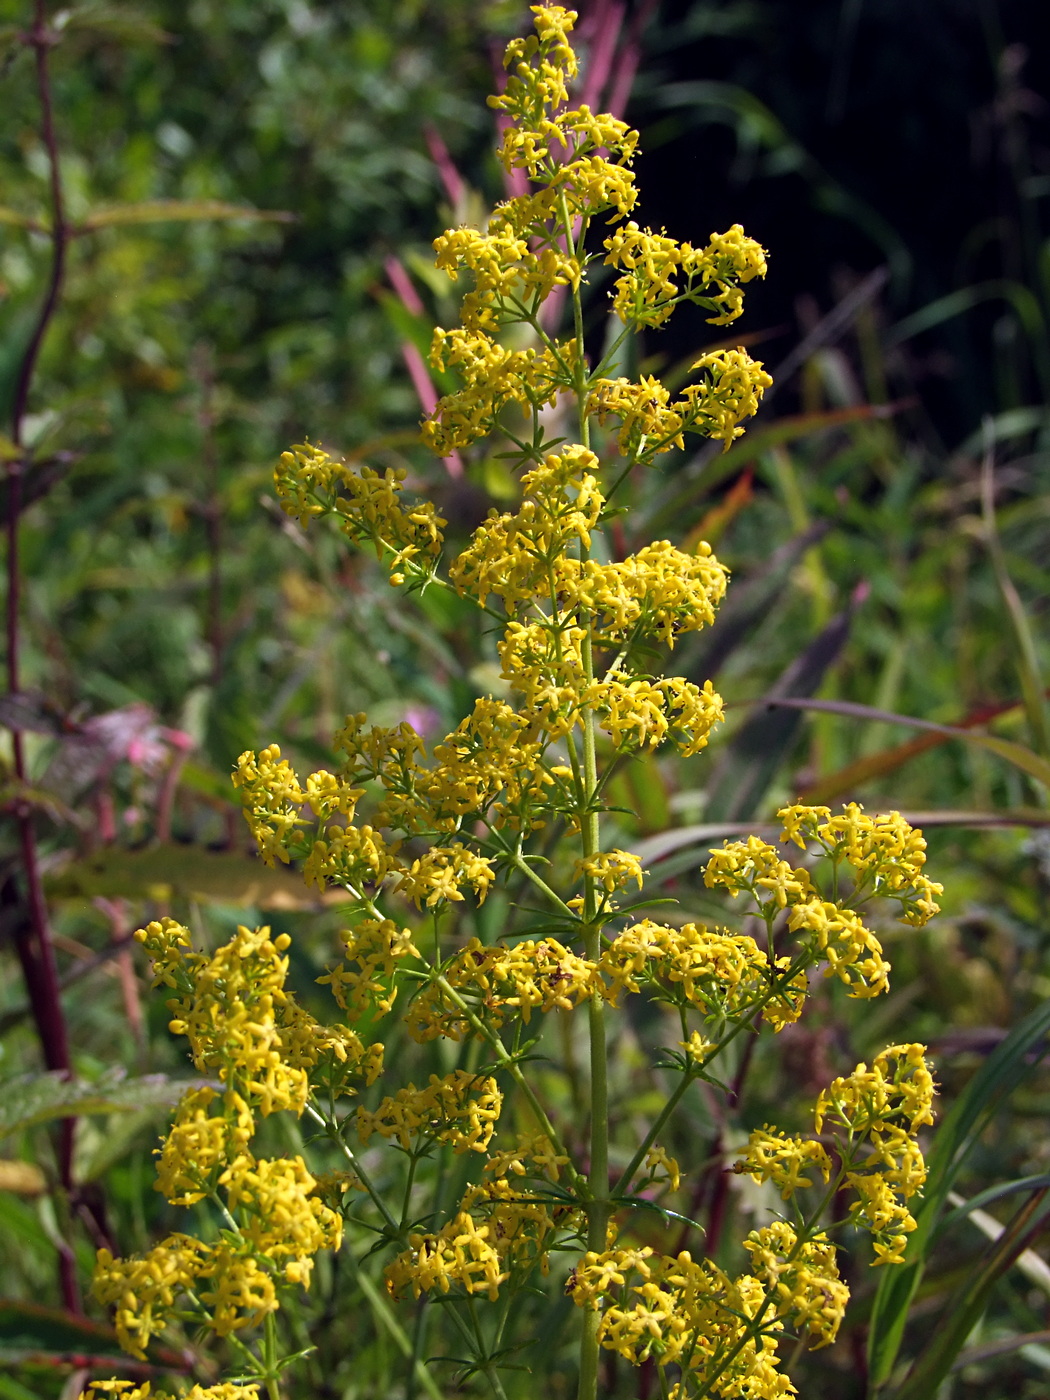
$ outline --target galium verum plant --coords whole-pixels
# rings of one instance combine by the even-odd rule
[[[922,836],[898,816],[794,805],[781,810],[782,842],[806,853],[797,867],[757,836],[712,851],[703,879],[747,903],[758,937],[646,917],[645,870],[632,852],[602,845],[609,776],[626,757],[666,744],[689,756],[703,750],[723,708],[712,686],[654,672],[653,655],[713,620],[727,577],[706,543],[687,554],[663,539],[617,560],[603,531],[619,484],[694,433],[730,444],[756,409],[770,376],[740,348],[703,355],[678,399],[656,379],[609,376],[624,338],[691,301],[724,326],[741,314],[743,284],[766,272],[764,250],[736,226],[699,249],[638,226],[632,161],[638,134],[613,117],[570,105],[572,11],[536,5],[534,35],[509,44],[507,89],[490,101],[508,117],[500,159],[528,177],[530,192],[499,205],[485,230],[458,228],[436,240],[438,266],[471,279],[458,328],[435,331],[432,362],[463,380],[423,426],[424,440],[441,455],[495,433],[511,442],[523,472],[518,510],[490,516],[442,573],[443,521],[431,503],[405,500],[402,473],[348,467],[310,444],[285,452],[275,474],[283,508],[301,523],[332,515],[353,543],[374,547],[397,589],[452,589],[498,623],[502,677],[514,699],[486,695],[432,750],[408,723],[381,729],[355,714],[336,737],[339,765],[301,780],[275,746],[241,756],[234,779],[264,860],[299,863],[308,884],[349,894],[343,959],[324,976],[344,1023],[323,1026],[287,990],[288,936],[244,929],[212,956],[194,950],[185,927],[165,919],[139,932],[198,1068],[213,1081],[186,1096],[159,1154],[157,1186],[174,1206],[211,1202],[218,1216],[214,1239],[179,1232],[135,1259],[99,1253],[95,1296],[114,1306],[121,1342],[137,1356],[176,1317],[229,1339],[239,1378],[192,1396],[277,1395],[286,1356],[276,1318],[283,1293],[308,1287],[316,1253],[339,1248],[346,1214],[367,1219],[388,1252],[385,1280],[391,1298],[445,1297],[471,1371],[504,1397],[518,1316],[538,1282],[567,1291],[578,1311],[580,1398],[594,1400],[602,1347],[637,1365],[651,1358],[666,1397],[777,1397],[795,1393],[777,1358],[786,1331],[822,1346],[834,1340],[849,1294],[837,1271],[833,1229],[852,1223],[871,1233],[876,1265],[899,1263],[912,1222],[907,1202],[925,1180],[917,1130],[930,1122],[933,1085],[920,1045],[895,1045],[821,1093],[810,1134],[757,1129],[735,1169],[778,1188],[783,1211],[745,1237],[735,1277],[708,1258],[657,1253],[636,1228],[654,1190],[677,1191],[683,1170],[659,1141],[689,1086],[702,1079],[720,1093],[719,1063],[735,1040],[799,1018],[815,968],[840,979],[854,998],[884,993],[890,968],[863,910],[883,898],[912,926],[937,912]],[[665,1005],[678,1041],[661,1064],[674,1087],[640,1143],[615,1141],[607,1084],[607,1024],[636,995]],[[589,1044],[589,1118],[584,1145],[541,1092],[528,1053],[552,1011],[584,1016]],[[298,1155],[268,1161],[252,1152],[257,1124],[279,1110],[303,1116],[341,1158],[341,1168],[318,1178]],[[415,1042],[446,1041],[458,1067],[418,1088],[384,1066],[380,1033],[398,1019]],[[596,368],[584,353],[581,293],[596,259],[613,270],[612,305],[623,329]],[[473,915],[496,884],[517,882],[545,911],[491,942]],[[455,1201],[420,1201],[429,1156],[476,1161]],[[574,333],[562,339],[544,329],[543,304],[557,286],[568,290]],[[373,1167],[376,1140],[403,1156],[403,1176]],[[603,465],[590,443],[595,423],[619,453]],[[840,1191],[850,1202],[835,1228],[823,1223]],[[547,437],[570,410],[576,441]],[[106,1382],[132,1400],[150,1389]]]

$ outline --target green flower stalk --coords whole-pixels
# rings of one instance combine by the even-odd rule
[[[651,1189],[675,1192],[693,1164],[678,1164],[658,1140],[692,1083],[719,1087],[717,1062],[737,1039],[798,1020],[817,967],[863,999],[885,992],[890,968],[864,911],[873,898],[890,900],[906,924],[922,925],[937,909],[922,838],[899,815],[784,807],[781,846],[750,837],[710,853],[705,884],[746,900],[765,938],[642,917],[646,873],[635,854],[607,842],[608,780],[618,764],[662,746],[698,755],[723,714],[717,692],[656,667],[683,635],[711,624],[728,578],[706,543],[688,553],[661,539],[617,559],[605,531],[618,485],[695,434],[731,445],[772,381],[741,348],[703,355],[677,399],[656,378],[611,377],[625,339],[691,301],[721,327],[741,315],[744,285],[767,270],[763,249],[737,225],[699,249],[638,226],[632,162],[639,136],[618,119],[570,105],[572,11],[535,5],[535,34],[509,44],[507,90],[490,101],[509,118],[499,157],[528,178],[529,192],[498,206],[486,229],[454,228],[436,241],[438,267],[468,283],[459,327],[436,330],[431,361],[462,380],[423,425],[423,440],[442,457],[494,434],[516,454],[522,482],[517,509],[491,515],[445,566],[444,522],[432,504],[406,498],[403,474],[347,465],[309,444],[285,452],[275,474],[283,508],[301,523],[332,516],[353,544],[373,548],[398,590],[449,589],[497,622],[504,693],[480,696],[458,725],[431,747],[409,723],[383,729],[354,714],[335,738],[338,763],[301,779],[276,745],[241,756],[234,779],[264,860],[298,864],[308,884],[349,895],[342,957],[324,976],[343,1022],[321,1025],[286,990],[287,938],[244,930],[211,957],[194,951],[186,929],[168,920],[140,933],[198,1068],[221,1081],[186,1098],[158,1157],[158,1185],[175,1206],[214,1205],[217,1242],[178,1233],[135,1260],[100,1255],[95,1294],[114,1306],[122,1340],[135,1353],[180,1317],[234,1342],[240,1371],[224,1398],[261,1385],[274,1400],[288,1356],[277,1342],[280,1300],[309,1286],[315,1255],[340,1246],[346,1216],[366,1221],[383,1251],[389,1299],[448,1297],[453,1354],[498,1398],[516,1353],[515,1319],[534,1289],[568,1292],[577,1333],[579,1400],[596,1400],[603,1348],[637,1366],[652,1360],[668,1400],[766,1400],[795,1393],[777,1348],[787,1327],[820,1347],[834,1341],[848,1298],[825,1217],[838,1191],[850,1192],[849,1220],[872,1234],[877,1265],[900,1262],[925,1170],[916,1135],[931,1119],[933,1084],[919,1045],[894,1046],[822,1093],[809,1137],[756,1129],[736,1170],[777,1187],[784,1211],[740,1242],[741,1272],[651,1246]],[[609,1028],[631,996],[662,1004],[678,1035],[661,1066],[676,1082],[640,1145],[616,1141],[608,1093]],[[585,1135],[552,1097],[528,1055],[552,1012],[585,1016],[589,1049]],[[302,1158],[256,1159],[251,1148],[258,1121],[279,1110],[305,1116],[337,1154],[337,1169],[315,1176]],[[380,1028],[395,1022],[420,1047],[439,1041],[459,1067],[419,1085],[384,1067]],[[621,325],[602,363],[591,365],[583,344],[583,294],[597,262],[612,270],[611,309]],[[473,912],[502,887],[533,906],[520,931],[487,938]],[[560,286],[572,302],[571,337],[546,330],[543,303]],[[423,1370],[425,1321],[418,1323],[409,1374]],[[374,1169],[378,1146],[404,1170]],[[783,855],[791,842],[806,853],[796,868]],[[449,1200],[432,1182],[459,1181]]]

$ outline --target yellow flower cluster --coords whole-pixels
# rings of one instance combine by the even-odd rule
[[[467,1295],[482,1293],[495,1302],[501,1285],[513,1276],[524,1279],[537,1265],[546,1274],[550,1250],[558,1227],[546,1201],[514,1185],[501,1175],[468,1188],[454,1217],[435,1234],[411,1233],[408,1246],[385,1270],[387,1289],[396,1298],[410,1290],[415,1297],[435,1289],[444,1294],[457,1284]],[[560,1159],[551,1156],[548,1143],[547,1154],[519,1151],[511,1166],[526,1156],[534,1164],[554,1164],[554,1180]],[[580,1212],[562,1207],[559,1212],[562,1231],[578,1227]],[[501,1167],[501,1160],[490,1159],[485,1171]]]
[[[806,975],[790,973],[790,958],[779,958],[773,966],[751,937],[715,931],[690,923],[676,929],[643,919],[612,938],[600,959],[600,970],[608,980],[610,1000],[615,1003],[621,991],[636,992],[646,986],[651,994],[678,1006],[699,1008],[708,1017],[738,1018],[761,1006],[763,1018],[777,1030],[799,1018],[806,993]]]
[[[782,1198],[788,1200],[797,1190],[813,1186],[813,1175],[806,1174],[816,1170],[827,1183],[832,1169],[831,1159],[820,1141],[795,1135],[785,1135],[766,1125],[751,1132],[746,1155],[736,1163],[734,1170],[747,1175],[760,1182],[771,1182],[780,1190]]]
[[[827,960],[826,976],[837,975],[848,988],[850,997],[870,998],[888,990],[891,965],[883,956],[881,944],[875,934],[865,927],[859,915],[842,905],[816,899],[812,899],[791,908],[787,927],[794,933],[804,932],[813,935],[813,944],[819,956]]]
[[[461,594],[483,602],[493,593],[501,599],[509,615],[543,597],[550,598],[553,590],[551,569],[580,543],[587,548],[605,500],[597,484],[598,459],[589,450],[575,445],[547,455],[542,464],[522,477],[523,501],[517,514],[491,515],[474,533],[471,543],[450,565],[449,578]]]
[[[174,1123],[158,1154],[156,1187],[173,1205],[186,1206],[194,1204],[212,1193],[227,1162],[240,1156],[245,1151],[254,1131],[254,1117],[246,1101],[234,1089],[228,1089],[222,1097],[212,1086],[205,1085],[184,1095],[178,1106]],[[221,1097],[222,1111],[217,1117],[209,1111]]]
[[[686,554],[665,540],[653,542],[621,562],[601,563],[596,560],[561,559],[555,570],[557,595],[563,606],[572,606],[594,618],[602,645],[621,645],[640,631],[673,646],[678,636],[711,624],[726,587],[726,572],[706,542],[700,542],[694,554]]]
[[[590,165],[601,175],[631,163],[639,135],[610,114],[593,115],[587,105],[567,111],[568,83],[577,73],[577,62],[568,38],[577,15],[559,6],[532,6],[537,34],[511,41],[505,52],[504,66],[510,71],[504,93],[489,98],[490,105],[510,116],[499,155],[507,170],[524,169],[531,180],[555,182],[561,170],[569,172],[564,182],[578,194],[581,182],[572,167]],[[571,205],[571,212],[597,213],[603,205]],[[599,158],[595,153],[605,149],[613,160]]]
[[[414,901],[417,907],[433,908],[441,902],[460,902],[465,898],[461,890],[465,886],[472,889],[479,903],[483,902],[494,879],[493,858],[476,854],[459,841],[448,846],[434,846],[400,873],[396,888]]]
[[[739,349],[710,352],[691,367],[705,373],[699,382],[685,387],[681,398],[672,403],[668,389],[652,376],[637,383],[624,378],[595,380],[586,405],[603,426],[610,416],[621,420],[617,443],[622,454],[633,461],[651,462],[656,455],[684,446],[684,432],[695,432],[725,443],[726,448],[743,433],[742,420],[757,413],[766,388],[773,382],[761,364]]]
[[[519,1134],[514,1145],[499,1149],[488,1158],[484,1170],[496,1178],[505,1177],[508,1172],[520,1177],[540,1175],[556,1182],[560,1179],[561,1168],[569,1163],[569,1158],[555,1150],[547,1137],[541,1134]]]
[[[115,1308],[115,1325],[121,1345],[141,1358],[151,1337],[165,1327],[185,1295],[191,1297],[210,1329],[221,1336],[257,1324],[277,1307],[276,1280],[307,1285],[318,1250],[339,1247],[343,1219],[312,1194],[316,1183],[301,1158],[256,1159],[250,1151],[256,1112],[264,1116],[285,1108],[301,1113],[310,1087],[307,1073],[325,1057],[371,1079],[381,1068],[382,1046],[365,1047],[352,1031],[321,1026],[286,993],[288,935],[271,940],[268,929],[240,930],[211,956],[194,952],[186,929],[169,918],[151,924],[136,934],[154,960],[154,983],[174,989],[172,1031],[187,1036],[196,1068],[219,1073],[224,1092],[205,1084],[186,1093],[158,1155],[157,1187],[173,1205],[189,1206],[224,1193],[226,1218],[231,1227],[212,1245],[184,1234],[172,1234],[145,1254],[117,1260],[106,1248],[98,1252],[93,1288],[97,1300]]]
[[[392,1009],[398,993],[393,981],[399,962],[407,958],[418,961],[421,955],[413,943],[411,930],[399,927],[390,919],[364,919],[355,928],[341,932],[346,960],[318,979],[318,983],[329,985],[338,1004],[353,1020],[373,1009],[384,1015]]]
[[[681,1395],[688,1393],[717,1394],[727,1400],[773,1400],[794,1394],[794,1387],[778,1369],[776,1335],[785,1324],[772,1312],[766,1321],[766,1289],[761,1279],[747,1273],[733,1280],[710,1260],[694,1261],[687,1251],[675,1257],[659,1255],[647,1247],[588,1252],[570,1276],[568,1289],[576,1305],[602,1310],[598,1331],[600,1343],[637,1366],[651,1358],[660,1368],[677,1367],[683,1372]]]
[[[194,1064],[200,1071],[216,1071],[236,1100],[237,1113],[270,1113],[286,1109],[301,1112],[309,1090],[308,1073],[326,1055],[371,1080],[381,1069],[381,1051],[374,1045],[367,1050],[357,1035],[343,1028],[322,1026],[286,993],[288,934],[271,939],[268,927],[251,931],[241,926],[231,940],[210,956],[192,951],[187,929],[167,918],[141,929],[136,935],[155,959],[155,983],[174,985],[181,994],[168,1002],[173,1014],[170,1030],[188,1037]]]
[[[850,802],[836,816],[826,807],[797,804],[783,809],[777,814],[783,824],[782,841],[791,841],[803,849],[813,842],[837,864],[844,863],[852,869],[855,886],[853,901],[877,895],[893,899],[901,904],[901,922],[920,928],[940,910],[936,900],[944,888],[924,875],[926,841],[897,811],[868,817],[859,804]]]
[[[617,440],[621,455],[635,460],[669,451],[673,448],[684,448],[684,420],[677,404],[671,405],[669,390],[655,376],[647,376],[636,382],[621,377],[616,379],[600,378],[593,383],[587,402],[587,412],[597,417],[599,424],[604,425],[609,417],[619,418],[620,426]]]
[[[858,1196],[851,1208],[851,1219],[871,1231],[877,1264],[902,1262],[907,1235],[916,1225],[904,1202],[920,1190],[927,1176],[924,1158],[915,1136],[919,1128],[933,1123],[932,1101],[936,1087],[924,1057],[925,1046],[909,1044],[889,1047],[870,1066],[859,1064],[851,1075],[836,1079],[819,1097],[815,1114],[815,1130],[820,1133],[826,1120],[847,1139],[850,1165],[845,1182]],[[858,1156],[861,1143],[868,1147],[868,1156]]]
[[[537,727],[505,702],[484,697],[477,700],[473,710],[433,751],[435,766],[417,779],[419,795],[426,804],[429,819],[436,830],[457,830],[469,816],[481,817],[490,810],[494,819],[519,832],[542,827],[545,792],[555,781],[542,764],[544,744],[532,736]]]
[[[639,858],[632,853],[617,848],[609,852],[602,851],[578,860],[574,866],[577,880],[590,879],[608,895],[625,888],[634,881],[640,890],[644,882],[644,874]]]
[[[527,412],[555,404],[560,389],[569,386],[578,354],[575,341],[557,342],[553,348],[509,350],[501,346],[475,323],[494,320],[502,303],[480,302],[481,292],[473,292],[463,302],[464,327],[447,331],[436,329],[429,362],[437,370],[455,369],[465,381],[460,389],[442,397],[421,429],[425,445],[440,456],[468,446],[494,430],[503,407],[515,403]]]
[[[218,1182],[226,1191],[227,1208],[237,1216],[241,1238],[257,1255],[271,1261],[287,1260],[282,1271],[286,1280],[308,1286],[315,1255],[323,1249],[339,1249],[342,1233],[342,1218],[312,1194],[317,1183],[300,1157],[259,1161],[243,1155],[230,1164]],[[227,1306],[237,1306],[234,1299]]]
[[[777,813],[784,825],[780,840],[797,844],[804,850],[812,844],[835,864],[834,888],[841,886],[839,865],[853,870],[853,889],[847,900],[824,900],[810,873],[783,860],[775,847],[753,836],[746,841],[726,842],[720,850],[713,850],[705,871],[706,886],[726,888],[735,897],[743,892],[751,896],[768,925],[779,912],[787,910],[788,928],[816,958],[827,962],[826,975],[836,975],[849,989],[850,996],[868,998],[887,991],[890,968],[879,940],[850,904],[878,895],[900,903],[904,922],[922,924],[938,910],[933,897],[942,891],[922,874],[926,842],[898,813],[868,817],[852,802],[834,817],[827,807],[789,806]]]
[[[334,514],[340,519],[342,532],[355,543],[372,543],[379,559],[387,554],[393,584],[403,583],[407,572],[418,578],[428,578],[441,548],[444,522],[430,502],[420,502],[404,507],[399,499],[406,471],[389,467],[383,475],[366,466],[356,470],[333,460],[324,450],[307,443],[294,446],[282,454],[275,472],[275,485],[284,511],[304,525],[315,516]]]
[[[195,1285],[207,1263],[208,1250],[203,1242],[187,1235],[172,1234],[144,1255],[125,1260],[115,1259],[107,1248],[98,1251],[92,1290],[95,1297],[103,1306],[114,1306],[114,1323],[120,1345],[133,1355],[143,1357],[150,1338],[165,1327],[180,1295]],[[267,1309],[264,1305],[257,1315],[261,1317]]]
[[[835,1342],[850,1295],[838,1272],[835,1247],[822,1232],[805,1241],[800,1241],[794,1228],[787,1221],[778,1221],[750,1233],[743,1243],[750,1256],[752,1271],[772,1295],[771,1301],[778,1319],[789,1320],[810,1335],[813,1350]]]
[[[427,1088],[419,1090],[412,1084],[383,1099],[374,1113],[361,1107],[357,1110],[356,1127],[362,1142],[366,1144],[374,1132],[387,1139],[395,1138],[403,1151],[413,1150],[426,1140],[450,1145],[457,1154],[467,1151],[486,1152],[501,1112],[503,1096],[492,1077],[480,1077],[465,1070],[458,1070],[443,1078],[431,1074]]]
[[[708,680],[701,687],[676,676],[654,681],[640,679],[624,681],[615,674],[588,686],[582,703],[595,711],[600,728],[609,734],[619,753],[655,747],[669,737],[683,756],[693,756],[706,747],[711,731],[723,717],[723,702]]]
[[[474,937],[444,968],[444,981],[496,1031],[512,1013],[528,1024],[534,1011],[547,1012],[556,1008],[568,1010],[605,990],[595,965],[550,937],[536,941],[525,939],[511,946],[500,944],[484,946]],[[418,994],[406,1016],[406,1029],[420,1043],[440,1036],[459,1041],[477,1033],[460,1005],[451,1000],[438,982],[431,982]]]
[[[103,1400],[103,1396],[119,1400],[175,1400],[166,1392],[153,1391],[149,1380],[137,1386],[131,1380],[92,1380],[87,1390],[80,1393],[79,1400]],[[258,1386],[224,1382],[211,1386],[203,1386],[196,1384],[182,1395],[181,1400],[258,1400]]]
[[[738,285],[766,275],[765,251],[756,241],[747,237],[739,223],[723,234],[714,234],[704,250],[640,228],[632,220],[605,240],[606,264],[625,271],[613,287],[614,310],[621,320],[639,325],[658,326],[665,322],[679,303],[690,302],[715,313],[707,318],[711,324],[724,325],[738,318],[743,308],[743,294]]]
[[[735,899],[742,891],[752,896],[763,915],[776,913],[809,897],[812,889],[810,878],[805,869],[793,868],[778,856],[776,849],[755,835],[744,841],[725,842],[722,848],[711,851],[704,873],[704,883],[709,888],[726,888]]]
[[[504,319],[518,320],[524,308],[535,309],[557,285],[577,285],[583,272],[578,262],[550,244],[538,250],[530,249],[528,241],[515,232],[518,211],[503,204],[485,234],[466,226],[446,232],[434,241],[435,265],[455,281],[462,269],[472,273],[475,288],[462,302],[461,317],[466,331],[476,333],[480,339],[465,340],[460,334],[438,331],[432,355],[444,369],[444,341],[452,340],[452,363],[475,359],[488,333],[499,328]],[[471,377],[468,365],[464,364],[467,377]],[[491,340],[492,350],[499,350]]]
[[[752,360],[741,347],[734,350],[715,351],[702,356],[693,366],[693,371],[701,371],[704,376],[699,383],[686,386],[683,391],[683,415],[687,429],[723,443],[726,451],[735,439],[743,435],[742,421],[757,414],[765,390],[771,386],[772,378],[759,362]]]
[[[453,1284],[458,1284],[467,1294],[484,1293],[493,1301],[499,1297],[499,1287],[510,1275],[502,1268],[499,1253],[490,1237],[494,1233],[487,1223],[478,1223],[467,1211],[461,1211],[436,1234],[411,1233],[409,1237],[410,1248],[398,1255],[385,1271],[387,1288],[395,1298],[410,1288],[414,1297],[435,1288],[447,1294]]]
[[[813,1124],[818,1135],[828,1124],[835,1135],[836,1147],[843,1164],[840,1187],[853,1189],[857,1197],[850,1209],[851,1220],[871,1232],[876,1264],[901,1263],[907,1236],[916,1226],[905,1202],[923,1187],[927,1171],[916,1136],[919,1128],[933,1122],[932,1103],[935,1086],[920,1044],[892,1046],[876,1057],[870,1069],[862,1062],[850,1076],[837,1078],[818,1098]],[[812,1185],[814,1168],[827,1183],[832,1173],[832,1159],[822,1143],[814,1138],[782,1135],[767,1126],[752,1132],[747,1152],[734,1168],[760,1181],[772,1181],[786,1200],[798,1190]]]
[[[397,865],[396,852],[371,825],[353,825],[354,810],[362,791],[324,771],[309,776],[305,789],[275,743],[256,754],[248,750],[239,757],[232,781],[241,792],[242,809],[265,862],[272,866],[278,860],[286,863],[296,856],[305,855],[304,878],[322,890],[327,882],[355,885],[380,884]],[[316,819],[314,831],[307,831],[306,809],[310,807]]]

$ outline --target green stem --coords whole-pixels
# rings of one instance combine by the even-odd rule
[[[774,1280],[765,1291],[762,1301],[750,1322],[714,1372],[704,1376],[705,1395],[712,1395],[717,1383],[743,1349],[769,1325],[765,1318],[779,1291],[779,1284]],[[832,1181],[815,1211],[797,1232],[795,1245],[785,1258],[784,1267],[790,1265],[809,1242],[819,1225],[820,1220],[845,1178],[846,1169],[844,1165],[839,1173]]]
[[[619,1197],[627,1190],[634,1176],[660,1132],[689,1087],[698,1076],[693,1073],[684,1073],[678,1085],[654,1122],[642,1143],[628,1165],[623,1171],[612,1190],[613,1197]]]
[[[587,1004],[590,1050],[590,1140],[589,1199],[586,1203],[588,1249],[599,1253],[605,1249],[611,1206],[609,1187],[609,1124],[605,1000],[597,991]],[[594,857],[600,849],[600,817],[597,803],[598,783],[594,710],[587,704],[582,713],[583,800],[580,815],[581,844],[585,861]],[[581,1338],[578,1400],[597,1400],[598,1384],[600,1313],[586,1308]],[[576,389],[581,446],[589,447],[589,425],[587,413],[587,375],[583,352],[583,318],[579,288],[574,289],[572,298],[574,330],[578,346]],[[596,964],[601,955],[601,925],[598,919],[599,898],[594,875],[585,875],[583,936],[585,957]],[[592,618],[580,617],[584,627],[582,654],[586,688],[590,688],[595,678]],[[559,203],[567,249],[575,253],[571,220],[563,190]],[[586,558],[587,550],[581,545],[581,559]]]
[[[575,922],[578,916],[535,871],[524,858],[520,851],[515,851],[508,847],[505,847],[510,858],[509,862],[513,868],[526,877],[533,885],[544,893],[558,909]],[[497,830],[490,828],[492,836],[497,837],[502,834]]]
[[[282,1400],[278,1380],[278,1368],[276,1322],[274,1314],[271,1312],[266,1315],[264,1326],[263,1351],[265,1370],[264,1383],[268,1400]]]
[[[627,1190],[634,1175],[665,1124],[677,1106],[689,1085],[747,1028],[757,1032],[754,1022],[762,1010],[783,986],[787,985],[806,962],[803,956],[793,962],[775,981],[768,994],[757,1004],[748,1009],[725,1038],[717,1044],[696,1070],[685,1075],[651,1126],[644,1140],[614,1186],[612,1194],[615,1198]]]
[[[386,1330],[404,1356],[412,1360],[414,1377],[431,1400],[443,1400],[442,1392],[421,1359],[414,1356],[412,1344],[396,1316],[388,1300],[372,1280],[359,1267],[356,1260],[351,1255],[351,1267],[355,1274],[356,1280],[376,1319]]]
[[[474,1030],[490,1045],[501,1065],[524,1095],[544,1133],[559,1156],[570,1156],[566,1148],[550,1119],[518,1064],[510,1054],[497,1034],[480,1019],[464,999],[442,974],[435,978],[436,985],[469,1022]],[[586,1184],[572,1165],[570,1160],[567,1170],[574,1187],[578,1190]]]
[[[496,1368],[485,1354],[486,1350],[477,1314],[475,1302],[473,1295],[468,1295],[467,1303],[481,1370],[485,1376],[498,1400],[507,1400],[506,1394]]]
[[[324,1130],[327,1135],[347,1159],[383,1218],[393,1238],[403,1239],[403,1229],[390,1210],[376,1189],[354,1153],[345,1140],[336,1122],[320,1112],[312,1103],[307,1102],[304,1109]]]

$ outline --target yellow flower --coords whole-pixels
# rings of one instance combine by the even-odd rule
[[[705,377],[699,383],[685,387],[682,399],[673,406],[682,416],[685,430],[698,432],[716,441],[723,441],[725,451],[744,431],[741,421],[757,413],[765,390],[771,386],[772,378],[764,369],[762,363],[752,359],[742,347],[735,350],[717,351],[705,355],[693,365],[693,371],[704,371]]]
[[[478,1224],[467,1211],[462,1211],[436,1234],[411,1233],[409,1237],[410,1247],[396,1258],[385,1271],[387,1289],[396,1298],[409,1288],[417,1299],[423,1291],[435,1289],[447,1294],[453,1284],[458,1284],[467,1294],[484,1293],[494,1302],[499,1296],[499,1285],[509,1277],[509,1272],[502,1269],[500,1256],[490,1239],[494,1229],[487,1224]]]
[[[145,1254],[117,1260],[106,1248],[98,1251],[92,1291],[99,1303],[115,1307],[114,1323],[121,1348],[144,1360],[145,1349],[151,1338],[165,1328],[180,1296],[211,1268],[208,1247],[201,1241],[183,1234],[173,1234]]]
[[[813,1350],[835,1342],[850,1295],[848,1287],[839,1279],[835,1248],[823,1232],[800,1244],[794,1229],[786,1220],[751,1232],[743,1242],[750,1256],[752,1270],[766,1288],[773,1290],[776,1316],[789,1319],[811,1336]]]
[[[831,1174],[831,1159],[821,1143],[815,1140],[781,1134],[767,1125],[751,1132],[746,1155],[735,1164],[734,1171],[749,1175],[758,1182],[771,1181],[780,1190],[782,1198],[786,1200],[799,1189],[813,1185],[813,1178],[804,1174],[814,1168],[826,1182]]]
[[[645,1167],[650,1179],[654,1181],[662,1176],[669,1188],[673,1192],[678,1190],[680,1185],[680,1171],[678,1163],[673,1157],[669,1156],[663,1147],[654,1145],[649,1151],[645,1159]]]
[[[467,1151],[486,1152],[502,1107],[502,1094],[491,1076],[482,1078],[462,1069],[442,1078],[431,1074],[428,1086],[420,1091],[411,1085],[384,1099],[374,1112],[359,1107],[356,1118],[357,1131],[365,1145],[375,1131],[387,1139],[396,1138],[402,1150],[408,1151],[420,1140],[428,1138],[451,1145],[457,1154]]]
[[[201,1200],[213,1189],[220,1170],[231,1158],[243,1152],[254,1131],[254,1119],[248,1104],[232,1089],[221,1095],[209,1085],[187,1092],[180,1102],[174,1123],[158,1154],[156,1187],[172,1204],[186,1206]],[[223,1111],[217,1116],[208,1112],[217,1100]]]
[[[892,967],[883,957],[881,944],[856,913],[839,905],[816,899],[811,899],[791,907],[788,923],[790,931],[812,933],[815,948],[829,962],[825,975],[836,974],[849,989],[849,996],[868,998],[889,990],[888,975]]]
[[[792,867],[778,856],[776,849],[757,837],[751,836],[745,841],[725,842],[722,848],[712,850],[704,874],[705,885],[709,888],[723,887],[735,897],[742,892],[751,894],[763,912],[776,912],[809,899],[813,886],[806,870]]]
[[[313,1193],[316,1183],[300,1156],[271,1160],[255,1160],[248,1154],[241,1154],[223,1173],[219,1183],[226,1191],[228,1208],[239,1216],[241,1237],[259,1254],[272,1261],[289,1260],[295,1267],[284,1272],[288,1279],[307,1285],[313,1255],[324,1249],[339,1249],[342,1235],[342,1217],[328,1207]]]
[[[337,1003],[353,1019],[364,1015],[373,1005],[382,1015],[391,1010],[397,995],[397,987],[390,984],[402,959],[420,960],[421,955],[413,943],[411,930],[400,928],[390,919],[364,919],[352,929],[341,933],[347,960],[317,980],[321,984],[330,985]]]
[[[342,532],[355,543],[371,543],[380,559],[386,553],[395,584],[406,570],[420,578],[427,577],[441,549],[444,522],[430,502],[419,502],[406,508],[399,500],[405,470],[389,468],[382,475],[365,465],[356,470],[344,463],[334,462],[323,450],[301,443],[283,454],[275,470],[276,492],[284,510],[304,524],[316,515],[334,514],[340,519]]]
[[[417,907],[433,908],[444,902],[463,902],[462,886],[473,889],[479,903],[483,902],[494,880],[493,858],[477,855],[459,841],[446,846],[434,846],[401,872],[396,888],[414,901]]]
[[[534,1010],[572,1009],[605,989],[595,966],[551,937],[537,941],[526,939],[511,946],[499,944],[485,947],[474,937],[446,967],[444,977],[454,990],[466,998],[491,1027],[498,1030],[505,1023],[508,1008],[520,1015],[527,1026]],[[422,1042],[441,1036],[459,1041],[476,1033],[458,1006],[448,1001],[438,983],[432,983],[416,996],[405,1021],[412,1037]]]

